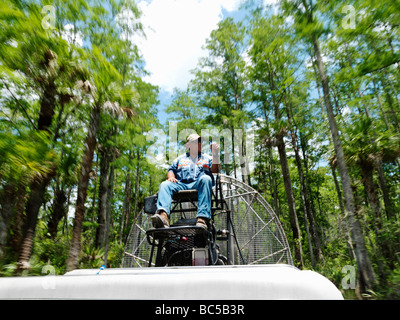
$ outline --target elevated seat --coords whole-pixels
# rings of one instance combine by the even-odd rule
[[[185,190],[179,191],[173,195],[173,201],[188,202],[197,201],[198,199],[198,191],[194,189],[192,190]]]
[[[172,207],[171,212],[182,212],[189,211],[188,209],[182,209],[181,203],[193,203],[194,209],[190,209],[190,211],[197,210],[197,207],[195,203],[198,199],[198,190],[183,190],[175,193],[172,198]],[[144,212],[148,214],[155,214],[157,207],[157,200],[158,194],[144,198]],[[177,207],[179,204],[180,208],[178,210]]]
[[[220,180],[218,175],[216,189],[212,191],[211,208],[211,219],[208,224],[208,231],[201,227],[196,226],[196,218],[198,207],[198,192],[196,189],[179,191],[173,194],[170,213],[170,218],[171,226],[168,228],[153,228],[146,231],[146,238],[151,247],[150,256],[147,264],[151,267],[154,254],[155,256],[155,266],[179,266],[227,264],[227,258],[219,254],[219,247],[216,243],[216,239],[229,241],[227,235],[229,231],[217,231],[213,223],[216,209],[226,214],[228,220],[228,211],[224,209],[225,202],[222,197],[221,186]],[[158,194],[145,198],[144,208],[144,212],[148,214],[154,214],[157,209],[157,202]],[[217,238],[217,235],[224,235],[224,237]],[[175,217],[180,220],[172,221]]]

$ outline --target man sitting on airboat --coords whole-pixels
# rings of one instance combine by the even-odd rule
[[[215,183],[212,173],[218,173],[220,168],[219,155],[220,146],[216,143],[211,143],[212,158],[207,154],[201,152],[203,139],[197,134],[192,134],[188,136],[186,146],[190,152],[183,154],[173,161],[168,171],[166,181],[162,182],[159,189],[157,203],[157,211],[151,218],[154,228],[168,228],[172,200],[172,196],[177,192],[183,190],[198,190],[198,205],[196,226],[202,227],[207,229],[207,225],[211,217],[211,205],[212,187]]]

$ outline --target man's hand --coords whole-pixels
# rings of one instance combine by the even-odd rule
[[[210,147],[212,152],[212,164],[211,171],[212,173],[216,173],[220,172],[220,161],[219,157],[220,147],[215,141],[214,143],[212,143]]]
[[[167,181],[174,182],[172,183],[177,183],[178,181],[175,177],[174,173],[171,171],[170,170],[167,174]]]

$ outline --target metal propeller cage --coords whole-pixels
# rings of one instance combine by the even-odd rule
[[[218,174],[216,187],[213,191],[213,222],[215,229],[220,231],[220,236],[217,241],[220,254],[226,257],[229,265],[277,264],[279,263],[293,265],[290,249],[285,234],[278,217],[267,202],[255,189],[240,181],[227,175]],[[148,267],[151,255],[152,247],[147,240],[146,231],[152,228],[150,216],[142,209],[132,226],[125,247],[122,263],[122,267],[128,268],[141,267]],[[194,219],[196,215],[195,203],[186,202],[179,205],[186,219]],[[182,213],[171,215],[172,224],[182,217]],[[217,204],[223,202],[223,207]],[[224,231],[228,231],[226,237]]]

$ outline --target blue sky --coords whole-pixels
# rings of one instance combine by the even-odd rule
[[[216,29],[218,22],[227,17],[239,18],[244,16],[244,12],[239,10],[241,0],[142,0],[137,3],[143,14],[141,20],[145,27],[146,39],[138,39],[138,45],[146,63],[146,70],[151,73],[145,80],[160,87],[160,96],[159,117],[161,122],[165,123],[166,115],[163,111],[166,105],[170,104],[173,88],[185,89],[191,78],[190,70],[195,68],[200,57],[205,56],[206,52],[201,49],[212,30]],[[275,0],[266,0],[270,2]]]

